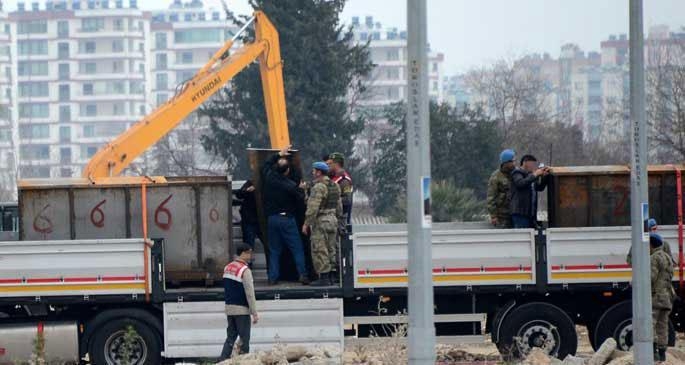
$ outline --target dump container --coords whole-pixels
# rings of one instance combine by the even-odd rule
[[[630,168],[626,166],[587,166],[585,167],[555,167],[548,190],[549,227],[626,226],[631,224],[630,210],[631,200]],[[663,225],[677,224],[676,169],[685,169],[685,165],[656,165],[648,167],[649,200],[649,215]],[[681,178],[681,185],[685,186]]]
[[[205,280],[221,280],[223,268],[231,257],[232,233],[231,182],[225,177],[168,177],[166,183],[147,184],[147,211],[148,237],[153,238],[163,238],[165,243],[165,264],[167,281],[174,282]],[[19,182],[19,210],[21,215],[19,232],[20,240],[50,240],[142,237],[142,205],[141,188],[140,184],[93,185],[84,179],[75,179],[25,180]]]

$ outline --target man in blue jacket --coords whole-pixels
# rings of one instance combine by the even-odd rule
[[[537,159],[531,155],[524,155],[521,160],[521,164],[512,173],[511,210],[513,228],[534,228],[537,220],[537,210],[538,192],[543,191],[546,187],[550,168],[538,165]]]

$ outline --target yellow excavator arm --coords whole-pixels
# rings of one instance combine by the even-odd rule
[[[166,135],[206,100],[218,91],[238,73],[257,59],[259,64],[270,137],[271,147],[278,150],[290,144],[288,129],[279,42],[277,30],[262,11],[256,11],[254,15],[232,39],[228,40],[225,44],[193,78],[180,87],[180,91],[175,96],[139,121],[100,150],[93,156],[83,171],[83,176],[96,184],[118,175],[136,158]],[[255,28],[255,40],[251,43],[247,43],[224,59],[224,55],[230,50],[237,38],[253,21]]]

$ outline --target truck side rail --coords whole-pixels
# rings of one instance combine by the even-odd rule
[[[139,238],[135,239],[25,241],[0,242],[0,298],[27,297],[110,295],[120,294],[143,295],[151,292],[150,271],[150,241]]]

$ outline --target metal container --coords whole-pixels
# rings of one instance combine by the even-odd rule
[[[589,166],[587,167],[555,167],[548,191],[549,211],[549,227],[575,227],[620,226],[630,225],[630,169],[626,166]],[[648,168],[650,216],[656,219],[660,225],[668,225],[677,224],[676,169],[685,169],[685,165],[655,165]],[[681,180],[681,185],[685,186]]]
[[[168,177],[166,183],[147,184],[147,211],[148,237],[165,239],[165,263],[167,280],[173,282],[204,280],[221,280],[223,268],[231,257],[232,235],[231,182],[225,177]],[[45,240],[111,238],[138,238],[143,236],[141,186],[137,184],[93,185],[82,179],[52,179],[48,180],[22,180],[19,185],[19,208],[21,216],[19,230],[20,240]]]

